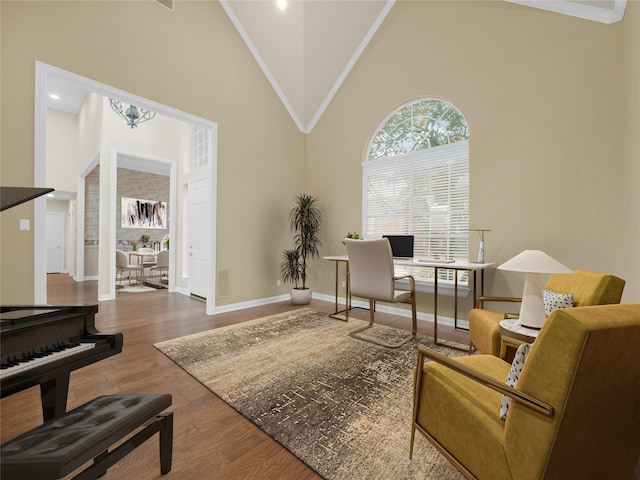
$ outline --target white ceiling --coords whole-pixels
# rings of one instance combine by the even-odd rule
[[[395,0],[286,0],[286,9],[280,11],[275,0],[220,0],[221,4],[296,124],[302,133],[309,133],[313,128],[359,57],[393,6]],[[604,23],[613,23],[622,19],[627,0],[504,0],[509,2]],[[77,115],[87,92],[75,85],[55,78],[47,83],[51,93],[58,93],[60,100],[49,99],[49,107]]]
[[[59,77],[52,76],[47,79],[47,108],[58,110],[67,113],[77,115],[81,108],[87,93],[85,90],[77,85]],[[60,98],[54,99],[50,95],[55,95]]]

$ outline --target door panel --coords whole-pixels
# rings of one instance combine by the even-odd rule
[[[59,273],[63,270],[64,234],[64,216],[59,213],[47,213],[46,242],[47,273]]]
[[[201,297],[206,298],[207,294],[207,267],[208,263],[207,246],[209,241],[206,226],[208,223],[203,220],[209,214],[208,209],[208,184],[207,179],[201,179],[189,183],[188,237],[188,271],[189,287],[190,293]]]

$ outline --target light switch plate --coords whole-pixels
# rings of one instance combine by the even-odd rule
[[[30,220],[28,219],[20,219],[19,228],[21,230],[26,231],[30,230]]]

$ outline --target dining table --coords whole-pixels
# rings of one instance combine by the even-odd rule
[[[145,274],[144,257],[152,256],[156,259],[159,252],[155,251],[152,252],[150,251],[141,252],[137,251],[128,252],[129,256],[129,263],[133,265],[132,257],[136,257],[136,261],[135,264],[142,265],[143,267],[141,270],[141,285],[144,286],[145,284]]]

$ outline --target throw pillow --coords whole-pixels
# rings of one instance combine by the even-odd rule
[[[507,378],[506,384],[511,387],[516,387],[517,383],[525,361],[531,347],[531,344],[525,343],[519,346],[515,354],[509,374]],[[502,420],[506,420],[507,413],[511,402],[511,398],[503,394],[500,411],[500,417]]]
[[[570,308],[574,306],[573,295],[571,294],[563,294],[559,293],[543,288],[542,291],[546,317],[550,315],[553,310],[561,308]]]

